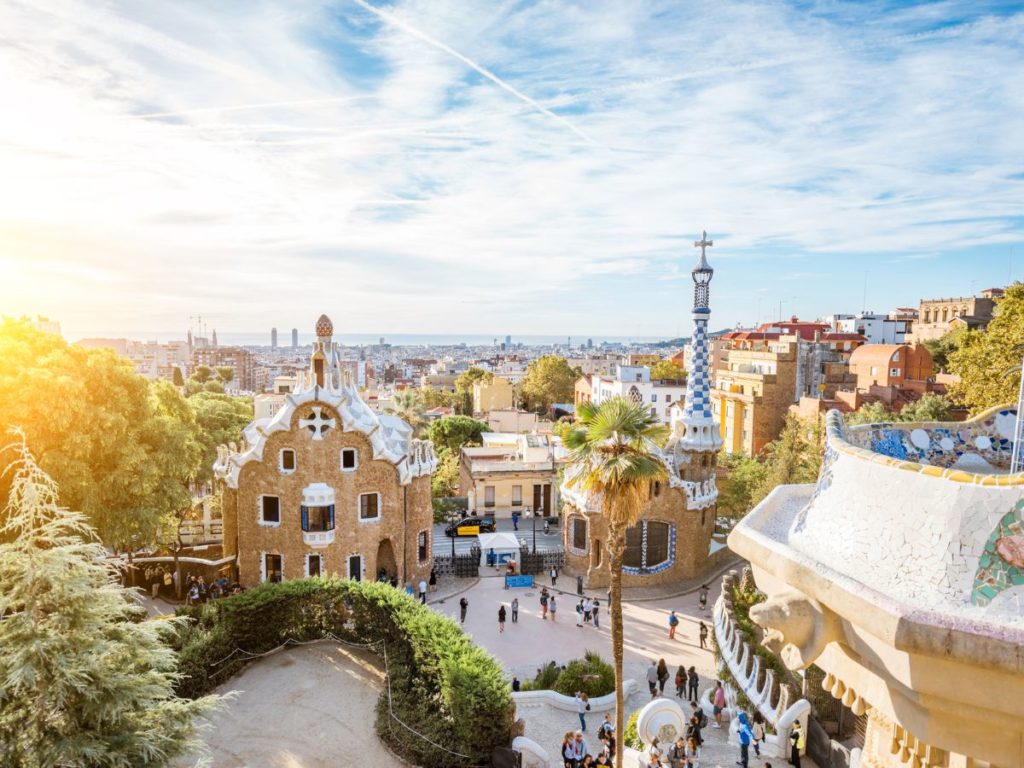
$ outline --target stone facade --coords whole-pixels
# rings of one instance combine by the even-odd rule
[[[961,319],[970,328],[984,328],[993,315],[997,299],[1003,295],[1003,289],[993,288],[981,292],[979,296],[954,297],[922,300],[918,312],[918,320],[914,325],[912,334],[908,341],[917,343],[939,338],[951,329],[954,320]]]
[[[259,419],[244,430],[245,443],[240,450],[221,448],[214,468],[223,498],[224,555],[234,556],[237,579],[245,587],[263,582],[322,575],[375,579],[381,571],[405,584],[414,584],[429,575],[431,564],[432,511],[430,481],[436,462],[430,442],[413,439],[408,424],[392,416],[374,414],[361,399],[353,376],[340,363],[329,319],[320,317],[309,370],[270,418]]]

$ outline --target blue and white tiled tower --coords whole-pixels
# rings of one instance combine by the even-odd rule
[[[713,419],[711,397],[711,366],[707,327],[710,316],[709,301],[709,287],[714,271],[706,260],[706,247],[713,246],[705,230],[700,241],[695,241],[694,246],[701,249],[699,261],[691,273],[694,284],[693,329],[690,346],[689,366],[685,402],[681,418],[673,425],[676,438],[673,442],[681,449],[695,451],[717,451],[722,443],[719,427]]]

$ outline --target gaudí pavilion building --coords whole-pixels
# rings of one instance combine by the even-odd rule
[[[779,486],[730,533],[729,546],[751,562],[758,588],[767,594],[767,601],[751,609],[750,616],[766,630],[766,641],[793,671],[815,664],[826,673],[822,686],[865,721],[862,743],[852,754],[852,762],[862,768],[1019,768],[1024,765],[1024,472],[1010,473],[1017,409],[997,408],[964,423],[846,425],[838,411],[827,414],[825,455],[817,485]],[[716,635],[726,625],[716,620]]]
[[[694,244],[702,250],[697,265],[691,272],[694,285],[693,325],[690,361],[684,405],[672,405],[671,435],[664,449],[653,449],[667,469],[667,482],[655,483],[638,523],[627,531],[622,584],[627,587],[647,586],[691,580],[707,571],[717,559],[729,555],[724,545],[711,552],[718,492],[715,479],[718,453],[722,443],[720,428],[712,415],[709,344],[708,337],[710,283],[714,273],[707,260],[705,248],[713,244],[704,236]],[[563,539],[566,569],[571,575],[582,575],[587,588],[606,587],[610,580],[610,558],[606,556],[607,524],[601,513],[601,500],[573,485],[569,473],[560,488],[564,516]]]
[[[429,575],[431,564],[432,509],[430,479],[437,463],[431,442],[413,438],[411,426],[396,416],[374,413],[361,398],[356,385],[342,365],[330,318],[323,314],[316,323],[316,338],[308,368],[273,416],[255,421],[244,430],[245,443],[234,449],[222,446],[214,469],[223,495],[223,555],[234,556],[237,577],[243,586],[327,574],[356,579],[384,577],[412,585]]]

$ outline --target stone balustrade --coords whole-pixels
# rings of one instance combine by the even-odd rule
[[[722,593],[714,607],[714,632],[721,662],[728,670],[745,696],[776,732],[767,736],[764,748],[765,753],[775,757],[789,757],[789,737],[794,722],[799,721],[806,734],[811,704],[804,698],[792,702],[789,687],[776,680],[774,669],[762,668],[762,659],[743,635],[733,614],[731,602],[728,598],[730,577],[726,575]],[[731,721],[737,713],[736,694],[727,688],[727,703]]]

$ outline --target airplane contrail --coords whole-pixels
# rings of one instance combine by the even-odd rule
[[[389,24],[400,29],[457,59],[513,96],[529,105],[535,110],[560,123],[589,144],[597,146],[598,142],[567,119],[555,113],[502,79],[486,68],[470,59],[463,54],[386,11],[378,8],[363,0],[352,0],[358,5]]]

